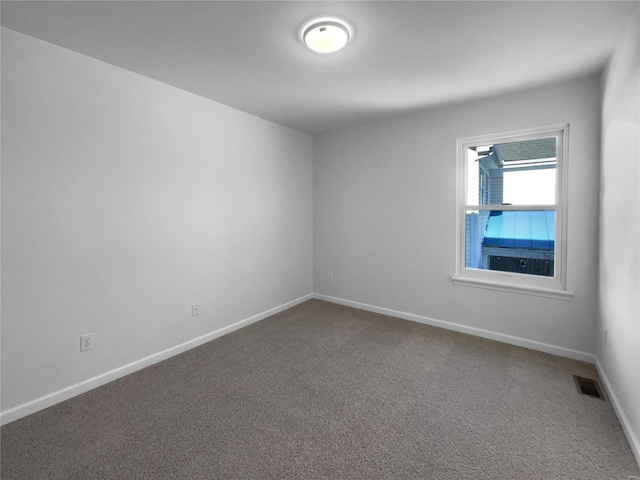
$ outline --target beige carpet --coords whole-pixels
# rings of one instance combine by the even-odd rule
[[[640,472],[609,402],[578,394],[572,374],[596,378],[595,368],[588,364],[316,300],[312,300],[263,321],[53,407],[7,425],[1,429],[1,479],[385,479],[629,479]]]

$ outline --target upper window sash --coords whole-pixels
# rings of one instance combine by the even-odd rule
[[[543,139],[552,137],[556,139],[556,181],[555,202],[550,205],[560,205],[564,203],[563,192],[563,184],[565,172],[563,167],[565,163],[564,157],[567,155],[566,146],[568,139],[568,132],[569,124],[531,129],[493,135],[485,135],[458,140],[458,169],[463,169],[463,175],[459,175],[459,195],[460,205],[465,205],[471,207],[479,206],[476,200],[472,202],[467,197],[467,191],[466,187],[468,180],[468,172],[465,155],[468,149],[486,144],[497,144],[531,140]],[[492,204],[495,206],[503,206],[499,204]]]

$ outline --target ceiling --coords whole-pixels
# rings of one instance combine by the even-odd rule
[[[278,123],[313,134],[410,113],[438,105],[484,97],[599,72],[614,47],[622,23],[631,15],[638,15],[639,2],[595,1],[495,1],[444,1],[363,1],[353,2],[275,1],[188,2],[156,1],[74,1],[16,2],[2,1],[2,25]],[[303,46],[298,36],[301,25],[315,16],[328,14],[343,17],[354,26],[354,38],[344,50],[331,55],[316,54]]]

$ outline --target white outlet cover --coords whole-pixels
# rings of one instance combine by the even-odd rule
[[[89,350],[93,348],[93,333],[89,333],[81,336],[80,351],[83,352],[87,350]]]

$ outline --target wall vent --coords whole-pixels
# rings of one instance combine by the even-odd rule
[[[598,381],[593,379],[590,379],[574,375],[573,377],[575,381],[579,393],[590,396],[605,400],[605,397],[603,392]]]

